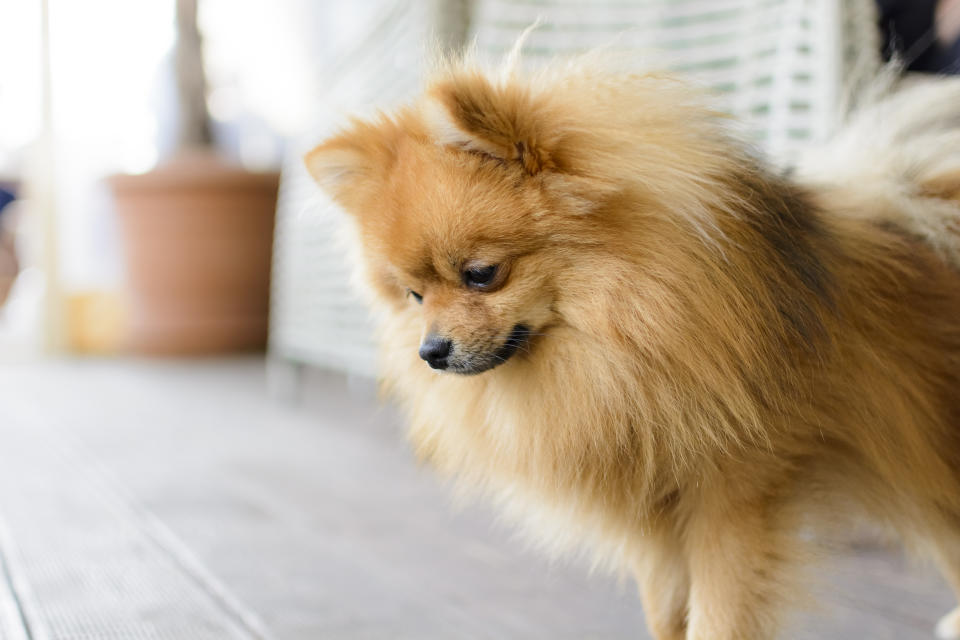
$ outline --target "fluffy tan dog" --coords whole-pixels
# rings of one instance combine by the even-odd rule
[[[364,274],[382,314],[382,380],[408,413],[416,451],[441,470],[490,493],[555,551],[585,545],[600,562],[632,572],[639,585],[649,625],[657,639],[737,640],[775,637],[783,610],[800,593],[796,576],[809,557],[810,529],[852,513],[872,516],[938,560],[949,582],[960,591],[960,92],[957,81],[921,87],[873,107],[789,180],[771,171],[727,130],[729,121],[702,105],[698,94],[667,78],[612,72],[585,61],[530,74],[490,74],[468,64],[454,65],[434,77],[420,101],[371,121],[358,121],[308,154],[307,169],[356,222]],[[940,621],[941,635],[960,638],[959,609]]]

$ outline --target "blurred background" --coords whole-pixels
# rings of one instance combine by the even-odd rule
[[[643,622],[631,588],[565,565],[546,565],[479,508],[452,509],[436,479],[414,466],[393,408],[376,409],[371,321],[352,291],[346,254],[335,239],[343,214],[311,184],[301,165],[302,154],[353,114],[391,106],[414,95],[432,49],[471,46],[490,60],[502,56],[530,23],[542,21],[525,46],[525,65],[603,45],[625,51],[643,68],[667,68],[715,93],[719,105],[740,117],[745,135],[785,168],[799,150],[828,136],[884,62],[894,56],[913,73],[960,73],[960,0],[186,0],[17,0],[0,7],[0,638],[638,637]],[[884,547],[865,544],[846,551],[829,578],[837,610],[812,614],[797,623],[796,637],[922,638],[951,603],[948,591],[931,572],[909,567]]]

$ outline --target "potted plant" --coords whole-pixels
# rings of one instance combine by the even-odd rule
[[[141,175],[115,175],[108,179],[116,203],[126,271],[129,333],[127,343],[131,350],[142,353],[201,353],[262,348],[266,343],[272,235],[279,178],[277,172],[257,173],[226,163],[214,150],[207,107],[201,36],[197,24],[197,0],[176,0],[177,34],[174,59],[179,119],[177,152],[154,170]]]

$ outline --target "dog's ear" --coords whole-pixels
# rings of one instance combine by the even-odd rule
[[[350,181],[362,175],[365,169],[364,156],[356,149],[352,148],[339,138],[334,138],[323,143],[313,149],[305,155],[304,160],[307,169],[318,185],[334,197],[343,189],[347,187]]]
[[[422,112],[429,134],[440,144],[490,156],[504,162],[518,162],[528,174],[533,175],[555,167],[557,159],[555,152],[558,134],[544,105],[533,99],[529,91],[516,87],[495,87],[487,78],[477,75],[459,75],[436,83],[429,89],[426,100],[422,104]]]
[[[381,176],[394,163],[395,151],[391,129],[387,122],[371,123],[355,120],[349,129],[323,142],[305,155],[304,160],[307,170],[317,183],[331,196],[349,209],[363,195],[378,184]]]

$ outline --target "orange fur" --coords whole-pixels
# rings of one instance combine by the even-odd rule
[[[354,125],[308,154],[307,166],[355,220],[369,284],[382,314],[383,385],[407,410],[415,450],[441,470],[488,492],[553,551],[586,546],[598,562],[630,571],[638,581],[649,624],[658,639],[714,640],[773,637],[798,587],[796,575],[809,556],[803,529],[833,522],[855,505],[940,559],[947,576],[960,591],[960,272],[892,216],[873,216],[856,185],[801,185],[776,176],[725,131],[724,120],[681,84],[658,76],[611,73],[587,64],[497,79],[468,65],[455,66],[436,77],[421,100],[388,116]],[[517,355],[479,376],[438,375],[416,356],[424,332],[442,332],[464,353],[488,353],[502,345],[518,322],[532,329]],[[464,264],[500,264],[504,281],[488,292],[471,290],[461,283]],[[422,307],[407,296],[410,289],[423,295]]]

